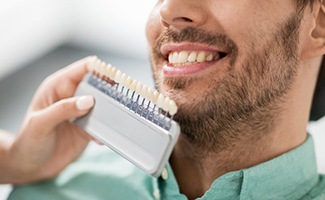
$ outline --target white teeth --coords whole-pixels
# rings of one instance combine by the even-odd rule
[[[188,52],[184,51],[181,51],[178,56],[177,63],[185,63],[187,60],[188,56]]]
[[[206,57],[206,53],[203,51],[199,52],[199,53],[197,57],[197,62],[204,62]]]
[[[176,66],[182,66],[182,64],[187,64],[185,63],[191,64],[189,63],[194,63],[199,62],[197,63],[206,62],[210,62],[210,61],[219,59],[220,57],[219,53],[215,52],[197,51],[190,51],[192,52],[186,51],[183,51],[179,52],[170,52],[168,56],[168,59],[169,63],[174,64],[176,64]]]
[[[211,53],[206,57],[206,61],[212,61],[213,59],[213,54]]]
[[[172,55],[172,61],[173,63],[177,63],[178,57],[178,53],[176,52],[175,51]]]
[[[176,114],[177,110],[176,103],[168,97],[166,97],[161,93],[156,90],[154,90],[136,80],[132,80],[132,78],[116,68],[111,65],[101,61],[98,59],[93,62],[90,68],[95,75],[106,80],[105,76],[106,77],[111,80],[129,89],[139,95],[145,100],[149,101],[158,106],[158,108],[162,109],[172,115]],[[183,63],[187,61],[190,56],[187,51],[183,51],[179,53],[175,52],[169,55],[169,59],[179,63]],[[193,57],[197,57],[196,55]]]
[[[168,60],[171,64],[172,62],[173,54],[170,53],[168,56]]]
[[[191,62],[195,62],[197,57],[197,53],[195,51],[191,52],[191,53],[188,58],[188,61]]]

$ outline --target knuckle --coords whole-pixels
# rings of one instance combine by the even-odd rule
[[[66,114],[69,112],[73,111],[74,105],[72,101],[70,100],[65,99],[60,101],[59,101],[57,106],[57,110],[59,113]]]
[[[42,85],[51,85],[56,83],[54,82],[57,82],[54,74],[50,75],[47,77],[42,81]]]
[[[40,117],[41,113],[39,112],[32,112],[34,113],[30,113],[26,121],[26,125],[29,127],[33,127],[39,124],[40,123],[40,119],[43,119]]]
[[[58,102],[57,108],[57,112],[60,113],[64,114],[65,113],[69,111],[70,110],[68,105],[69,104],[65,103],[60,102],[59,104]]]

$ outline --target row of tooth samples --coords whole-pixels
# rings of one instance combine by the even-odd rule
[[[136,80],[134,80],[129,76],[124,73],[111,65],[112,64],[107,64],[99,59],[96,59],[96,60],[91,67],[91,70],[95,73],[101,77],[106,77],[111,80],[120,85],[133,91],[138,95],[139,95],[143,98],[156,105],[161,109],[167,112],[172,116],[176,114],[178,109],[176,103],[168,97],[165,96],[157,91],[152,89],[147,86]]]

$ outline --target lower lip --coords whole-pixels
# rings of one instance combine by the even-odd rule
[[[177,77],[186,76],[190,76],[201,72],[202,71],[203,71],[210,67],[218,61],[213,61],[200,63],[189,65],[182,66],[178,67],[172,66],[166,61],[162,69],[165,76],[170,76]]]

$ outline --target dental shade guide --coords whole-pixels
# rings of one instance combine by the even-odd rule
[[[176,142],[180,133],[180,128],[177,122],[173,121],[173,116],[177,111],[177,106],[173,100],[133,79],[111,65],[103,62],[98,59],[91,65],[91,72],[87,74],[79,85],[74,96],[90,95],[94,97],[96,102],[94,108],[86,115],[75,120],[74,123],[93,137],[101,142],[144,171],[149,174],[156,177],[160,176]]]

